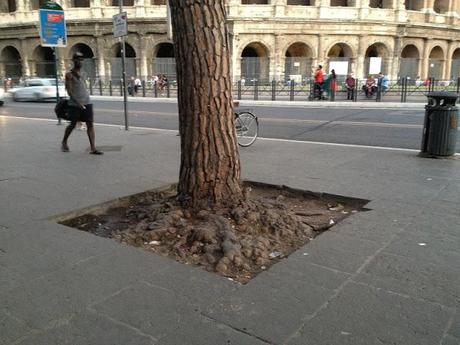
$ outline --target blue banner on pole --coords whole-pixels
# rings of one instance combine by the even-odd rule
[[[39,11],[40,23],[40,29],[41,45],[45,47],[66,47],[67,43],[67,36],[65,20],[64,11],[60,10],[40,9]]]

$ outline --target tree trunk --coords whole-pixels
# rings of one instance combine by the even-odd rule
[[[179,127],[181,142],[181,162],[178,189],[179,200],[194,208],[204,208],[222,206],[242,200],[242,192],[240,184],[240,163],[234,123],[231,87],[229,43],[224,4],[224,0],[169,0],[171,11],[178,85]]]

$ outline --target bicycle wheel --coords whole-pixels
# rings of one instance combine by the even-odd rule
[[[247,147],[253,144],[257,138],[258,134],[258,120],[256,116],[249,112],[242,112],[237,114],[235,120],[235,124],[237,136],[238,144],[243,147]]]

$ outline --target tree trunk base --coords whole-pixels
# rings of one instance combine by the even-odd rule
[[[168,192],[149,192],[130,198],[129,203],[111,208],[101,215],[85,215],[62,223],[100,235],[113,238],[122,243],[139,247],[174,259],[183,263],[195,265],[245,284],[253,277],[289,255],[323,231],[328,229],[338,222],[361,209],[367,201],[306,192],[284,187],[250,183],[246,183],[244,187],[246,199],[237,205],[215,209],[195,210],[183,207],[172,190]]]

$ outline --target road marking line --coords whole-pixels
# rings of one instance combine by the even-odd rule
[[[288,143],[307,144],[329,146],[345,147],[354,148],[363,148],[379,150],[395,151],[410,152],[420,152],[420,150],[414,149],[403,148],[387,147],[375,146],[352,144],[346,144],[326,142],[305,141],[288,139],[269,138],[259,137],[258,140],[267,141],[284,142]],[[53,122],[57,122],[57,120],[40,118],[33,118],[14,116],[10,116],[0,115],[0,119],[12,119],[29,120],[36,121]],[[130,126],[130,129],[141,130],[164,132],[169,133],[173,133],[177,134],[179,130],[173,130],[157,128],[142,127],[136,126]],[[109,127],[123,129],[123,125],[105,124],[95,124],[96,126],[105,127]],[[460,153],[455,153],[455,156],[460,156]]]

